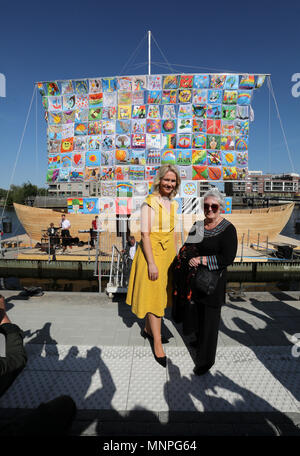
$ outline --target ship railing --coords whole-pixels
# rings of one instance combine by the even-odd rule
[[[103,277],[108,285],[107,289],[109,293],[126,292],[127,288],[126,277],[124,278],[126,263],[125,259],[122,255],[122,251],[125,247],[126,240],[129,233],[135,236],[137,241],[140,241],[141,223],[140,217],[127,216],[123,215],[118,217],[110,215],[102,219],[103,231],[96,244],[96,254],[94,275],[98,277],[100,282]],[[276,255],[271,247],[271,243],[269,237],[260,232],[253,231],[249,229],[240,235],[239,242],[239,251],[235,261],[241,263],[267,261],[283,261]],[[176,246],[178,251],[183,244],[194,222],[199,219],[199,214],[182,214],[178,219],[178,223],[175,230]],[[119,280],[124,269],[122,282]],[[292,255],[291,261],[296,260]],[[253,252],[253,246],[256,253]],[[121,270],[121,263],[123,269]]]
[[[129,270],[126,259],[121,251],[125,249],[128,234],[135,236],[136,240],[140,242],[141,230],[141,221],[139,215],[131,216],[122,215],[118,217],[105,214],[104,217],[99,217],[101,223],[102,229],[99,236],[97,236],[94,269],[94,277],[98,277],[99,285],[99,293],[102,289],[102,282],[107,282],[106,291],[111,298],[114,293],[127,293],[127,284],[129,276]],[[183,217],[178,217],[178,222],[175,228],[175,236],[177,252],[183,244],[193,224],[198,218],[197,214],[187,214]],[[110,264],[108,264],[107,258],[110,258]]]
[[[270,241],[269,236],[264,234],[263,232],[252,232],[252,234],[248,228],[247,239],[245,242],[246,233],[243,233],[239,242],[240,248],[240,256],[237,257],[241,263],[249,261],[249,260],[258,262],[261,260],[269,262],[282,261],[294,262],[299,260],[299,255],[294,249],[298,245],[277,241],[279,242],[274,242]],[[253,250],[259,255],[253,255]],[[245,250],[247,251],[245,256]]]
[[[13,240],[7,239],[2,239],[2,234],[0,231],[0,257],[4,258],[5,257],[5,253],[10,252],[17,252],[17,257],[19,254],[20,248],[22,241],[19,240],[19,236],[17,235]]]
[[[93,272],[94,277],[98,277],[99,287],[99,293],[103,292],[102,291],[102,278],[109,277],[111,273],[107,274],[106,269],[102,267],[103,263],[102,264],[103,258],[109,256],[106,252],[102,251],[102,245],[107,246],[108,241],[107,234],[109,237],[109,233],[104,229],[102,228],[97,230],[97,233],[95,241],[94,239],[96,250],[95,254],[94,269],[94,274]]]

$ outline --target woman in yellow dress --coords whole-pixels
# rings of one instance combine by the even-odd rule
[[[132,307],[132,311],[139,318],[145,318],[145,326],[142,336],[148,338],[153,345],[155,360],[164,367],[166,367],[166,357],[163,349],[161,337],[161,320],[164,315],[164,309],[172,303],[172,292],[170,272],[170,267],[176,255],[175,236],[176,215],[178,204],[173,199],[177,192],[181,181],[178,169],[172,165],[162,165],[157,174],[154,181],[152,194],[148,196],[142,206],[141,213],[141,241],[133,261],[129,281],[126,303]]]

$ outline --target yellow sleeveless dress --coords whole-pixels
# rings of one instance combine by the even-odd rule
[[[139,318],[144,318],[148,312],[152,313],[160,317],[164,316],[164,309],[172,304],[172,286],[170,270],[170,266],[176,255],[176,251],[174,235],[174,231],[177,220],[176,216],[178,204],[175,200],[171,201],[170,212],[160,203],[156,195],[149,195],[145,201],[154,211],[154,221],[151,229],[150,238],[154,260],[159,272],[159,276],[157,280],[151,281],[148,276],[148,269],[147,262],[142,247],[142,243],[140,243],[133,261],[129,281],[126,303],[132,307],[132,311]]]

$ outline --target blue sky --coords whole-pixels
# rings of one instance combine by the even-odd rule
[[[0,11],[0,72],[6,77],[6,98],[0,97],[0,132],[1,176],[0,187],[7,188],[11,183],[19,185],[28,180],[40,186],[45,186],[47,162],[46,141],[46,122],[44,121],[40,95],[34,100],[18,162],[16,158],[33,90],[33,82],[44,80],[109,76],[123,74],[147,74],[147,40],[143,42],[133,60],[123,69],[148,30],[152,31],[155,39],[175,72],[235,71],[249,73],[271,73],[271,78],[290,152],[289,157],[273,101],[269,111],[269,92],[266,84],[256,92],[252,105],[255,113],[255,120],[250,127],[249,152],[249,169],[261,169],[265,172],[300,172],[300,99],[292,96],[292,74],[300,72],[299,56],[300,44],[298,35],[300,15],[300,6],[294,1],[288,0],[279,4],[266,0],[248,2],[230,1],[198,2],[164,2],[153,0],[149,2],[132,1],[128,2],[63,1],[56,3],[29,1],[22,3],[5,2]],[[152,62],[161,62],[163,66],[152,65],[152,74],[170,72],[162,55],[153,41],[152,46]],[[35,131],[36,119],[37,123],[37,136]]]

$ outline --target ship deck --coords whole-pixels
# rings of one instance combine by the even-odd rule
[[[281,235],[277,235],[267,245],[266,242],[252,243],[243,243],[239,242],[237,254],[235,259],[235,263],[244,262],[267,262],[276,259],[272,254],[276,249],[277,246],[292,246],[295,252],[300,254],[300,241],[296,239]],[[52,256],[45,252],[33,242],[32,242],[27,234],[22,236],[12,237],[6,240],[4,244],[5,249],[4,258],[8,259],[27,260],[34,260],[47,261],[52,260]],[[82,246],[72,246],[72,249],[68,248],[66,252],[62,254],[60,249],[56,251],[56,261],[95,262],[95,258],[96,250],[90,248],[86,244]],[[106,247],[100,244],[100,249],[101,253],[98,257],[99,261],[111,262],[111,246]],[[116,244],[120,251],[122,248],[122,241],[121,237],[115,237]],[[178,243],[178,248],[181,248]]]

